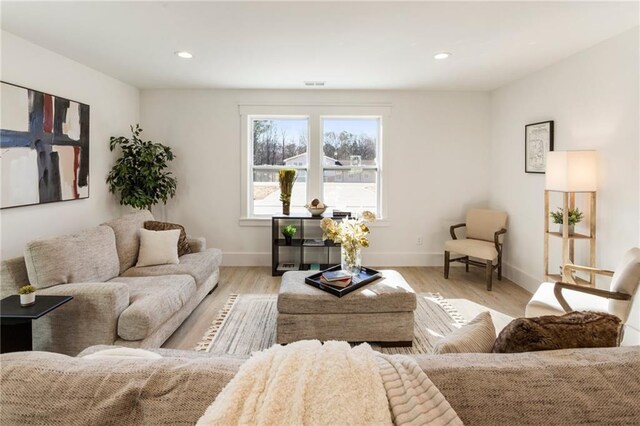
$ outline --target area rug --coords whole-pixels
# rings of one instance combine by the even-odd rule
[[[277,294],[232,294],[212,324],[194,350],[220,354],[249,355],[253,352],[265,349],[275,344],[276,340]],[[418,354],[431,353],[434,345],[439,339],[463,325],[465,321],[461,314],[438,293],[418,293],[413,346],[409,347],[395,347],[383,348],[376,344],[370,344],[374,350],[389,354]]]

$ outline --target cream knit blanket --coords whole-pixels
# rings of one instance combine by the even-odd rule
[[[285,346],[275,346],[254,354],[241,368],[199,420],[199,425],[389,425],[394,418],[396,424],[424,424],[424,418],[435,419],[434,425],[462,424],[446,401],[415,363],[407,357],[415,366],[395,362],[389,357],[379,358],[369,345],[363,344],[353,348],[346,342],[301,341]],[[427,398],[416,398],[415,393],[405,392],[404,387],[416,387],[420,393],[427,384],[441,397],[436,401],[431,393]],[[437,402],[428,407],[424,403],[424,399]],[[427,411],[429,417],[423,417]]]

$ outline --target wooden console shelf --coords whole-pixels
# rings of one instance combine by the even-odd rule
[[[298,255],[300,262],[294,262],[299,264],[298,270],[309,270],[313,263],[305,262],[305,249],[319,251],[323,251],[322,257],[326,260],[319,263],[320,269],[324,270],[339,263],[339,254],[340,245],[336,244],[331,241],[324,241],[321,245],[304,243],[305,239],[317,239],[318,230],[320,229],[320,220],[328,216],[315,216],[300,214],[293,214],[291,215],[277,215],[272,217],[272,276],[277,276],[282,275],[285,271],[278,268],[281,262],[280,250],[283,248],[293,248],[299,251]],[[281,233],[281,222],[285,222],[288,224],[294,223],[298,230],[296,236],[300,238],[293,238],[291,244],[287,245]],[[338,262],[331,262],[332,256],[337,256]],[[311,236],[314,230],[316,235]],[[334,217],[337,221],[339,218]]]

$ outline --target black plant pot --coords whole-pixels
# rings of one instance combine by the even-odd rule
[[[292,237],[290,236],[285,236],[285,243],[288,247],[289,246],[292,244]]]

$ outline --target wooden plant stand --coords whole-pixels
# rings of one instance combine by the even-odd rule
[[[545,279],[554,282],[560,281],[582,285],[591,287],[595,287],[595,273],[591,272],[587,281],[583,279],[562,274],[550,274],[549,269],[549,241],[550,237],[557,238],[562,241],[562,259],[561,268],[568,263],[574,264],[574,250],[576,241],[587,241],[589,244],[589,265],[585,266],[595,267],[596,257],[596,192],[581,192],[589,197],[589,235],[580,234],[575,231],[573,235],[569,235],[568,211],[575,208],[575,200],[576,192],[566,192],[545,190],[544,250],[544,269]],[[549,192],[561,192],[563,199],[563,207],[564,215],[562,228],[562,232],[554,232],[549,229],[550,221],[549,196]]]

